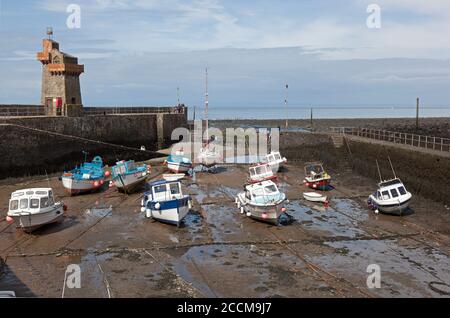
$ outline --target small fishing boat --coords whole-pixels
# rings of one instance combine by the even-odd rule
[[[30,233],[42,226],[59,221],[63,218],[64,212],[67,208],[62,202],[55,202],[52,188],[33,188],[29,189],[19,190],[12,193],[9,203],[9,209],[7,215],[7,221],[10,223],[15,223],[18,227],[22,228],[25,232]]]
[[[330,189],[331,181],[331,176],[326,172],[321,163],[310,163],[305,165],[305,180],[303,181],[305,185],[313,189],[325,191]]]
[[[191,160],[187,157],[185,157],[183,152],[178,152],[174,155],[170,155],[165,162],[166,165],[169,170],[175,173],[186,173],[190,170],[192,169],[193,165]]]
[[[306,192],[308,193],[303,193],[303,197],[308,201],[313,202],[328,203],[327,196],[314,192]]]
[[[185,178],[187,176],[184,174],[163,174],[163,179],[167,181],[173,182],[174,181],[179,181]]]
[[[262,181],[264,182],[244,186],[244,192],[237,194],[236,203],[242,214],[246,214],[247,216],[256,220],[275,225],[279,225],[279,220],[281,215],[287,211],[284,205],[287,201],[284,193],[281,193],[275,183],[271,181]]]
[[[64,188],[68,191],[70,195],[76,195],[82,193],[89,192],[97,190],[103,186],[105,177],[105,174],[103,170],[103,163],[102,158],[98,156],[93,159],[92,162],[86,162],[86,152],[85,155],[85,161],[83,164],[68,172],[65,172],[60,179],[62,181]]]
[[[412,198],[412,194],[406,190],[405,186],[402,182],[396,175],[390,159],[389,160],[392,170],[394,174],[394,178],[389,180],[382,180],[381,172],[377,160],[377,165],[380,177],[380,182],[377,191],[369,196],[368,201],[368,206],[376,212],[374,213],[380,213],[391,214],[401,216],[409,207],[410,202]]]
[[[277,179],[277,177],[273,172],[271,168],[268,163],[259,163],[259,164],[249,167],[249,176],[248,183],[252,184],[253,183],[258,183],[264,181],[273,180]]]
[[[139,165],[132,160],[128,161],[118,161],[112,169],[112,179],[111,183],[117,187],[119,191],[127,193],[131,193],[135,191],[144,185],[147,177],[151,173],[150,167],[145,164]]]
[[[152,218],[158,221],[179,226],[188,213],[192,206],[192,201],[189,195],[185,195],[183,194],[180,181],[174,182],[163,180],[162,180],[145,185],[149,190],[145,192],[144,197],[141,203],[141,210],[147,218]]]
[[[280,152],[272,152],[268,154],[267,154],[265,158],[265,162],[269,165],[275,175],[278,171],[279,171],[284,164],[287,163],[287,159],[281,156]]]

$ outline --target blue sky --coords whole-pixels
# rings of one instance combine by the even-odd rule
[[[176,88],[180,87],[182,100],[190,106],[203,106],[204,68],[210,67],[210,107],[226,109],[234,116],[238,116],[239,108],[277,109],[283,104],[285,82],[290,83],[289,101],[292,106],[306,107],[327,105],[340,106],[413,105],[418,95],[426,106],[449,106],[450,100],[450,0],[333,0],[276,1],[262,0],[243,1],[229,0],[89,0],[40,0],[28,1],[0,0],[0,72],[4,80],[0,86],[0,103],[39,103],[41,67],[35,59],[47,26],[53,26],[56,40],[60,42],[63,51],[78,56],[87,71],[81,78],[84,106],[133,105],[168,105],[176,103]],[[367,29],[367,5],[377,3],[381,8],[382,28],[378,29]],[[71,2],[81,6],[81,29],[69,29],[66,25],[68,14],[65,9]],[[434,115],[449,114],[448,109],[434,111]]]

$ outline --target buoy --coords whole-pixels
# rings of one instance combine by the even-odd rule
[[[105,174],[106,177],[110,177],[111,176],[111,172],[110,171],[106,171]]]
[[[240,207],[240,213],[243,214],[245,213],[244,207]]]
[[[190,199],[188,202],[188,208],[191,209],[192,209],[192,202]]]
[[[151,218],[151,210],[150,209],[146,209],[146,216],[147,218]]]
[[[146,177],[147,173],[145,172],[143,172],[142,175],[142,177]]]
[[[109,184],[109,188],[112,188],[114,185],[113,181],[110,181]]]
[[[314,183],[313,188],[317,188],[317,185],[315,184]]]
[[[98,187],[99,186],[99,182],[97,181],[94,182],[94,187]]]
[[[159,202],[155,204],[155,209],[159,210],[161,207],[160,203]]]
[[[282,208],[281,211],[283,213],[284,213],[288,210],[286,208]]]
[[[251,217],[252,214],[249,212],[245,215],[247,215],[247,217]]]
[[[379,210],[377,208],[375,211],[375,214],[379,214]]]
[[[6,221],[10,224],[14,222],[14,219],[12,217],[8,216],[6,217]]]

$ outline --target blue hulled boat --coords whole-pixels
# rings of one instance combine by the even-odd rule
[[[139,165],[132,160],[130,161],[121,161],[116,164],[112,169],[112,184],[116,186],[119,190],[126,193],[130,193],[138,189],[144,185],[146,178],[150,173],[150,167],[145,164]]]
[[[61,178],[64,188],[68,191],[70,195],[76,195],[82,193],[94,191],[99,189],[104,183],[105,175],[103,169],[103,162],[101,156],[97,156],[90,162],[86,162],[86,156],[85,158],[85,162],[78,167],[76,167],[72,170],[68,172],[65,172]]]
[[[181,184],[180,182],[172,182],[163,180],[151,183],[147,183],[146,187],[148,191],[144,193],[144,197],[141,203],[141,211],[145,214],[147,218],[152,218],[160,222],[172,224],[179,226],[182,221],[186,216],[192,206],[192,202],[189,195],[183,195]]]

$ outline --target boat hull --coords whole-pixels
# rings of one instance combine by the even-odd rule
[[[268,166],[269,165],[271,169],[274,174],[278,173],[284,165],[285,163],[285,161],[283,160],[279,160],[281,161],[268,162]]]
[[[167,168],[171,171],[175,173],[187,173],[191,168],[192,170],[192,165],[188,164],[179,163],[171,162],[167,162]]]
[[[132,173],[134,174],[121,175],[115,179],[113,180],[114,184],[118,189],[118,190],[122,192],[129,193],[134,192],[139,189],[142,188],[145,183],[146,179],[146,173]]]
[[[95,180],[76,180],[72,178],[66,177],[62,177],[62,181],[63,185],[67,192],[71,195],[75,195],[96,191],[100,189],[104,183],[104,179],[103,178]],[[95,185],[96,181],[98,185]]]
[[[63,204],[58,204],[60,205],[55,205],[55,207],[48,211],[34,214],[29,213],[15,214],[8,215],[13,218],[14,222],[18,228],[22,228],[24,232],[30,233],[45,225],[50,224],[61,221],[64,216],[64,211]]]
[[[242,212],[246,214],[249,217],[255,220],[266,223],[274,225],[279,225],[280,220],[280,216],[285,213],[284,207],[285,203],[285,199],[281,202],[268,205],[258,205],[252,204],[246,201],[244,193],[237,196],[238,200],[238,207],[240,207]]]
[[[316,195],[305,193],[304,192],[303,196],[306,200],[311,202],[326,203],[327,201],[327,197],[325,196],[320,195]]]
[[[311,181],[307,179],[305,181],[305,185],[310,188],[312,189],[325,191],[330,189],[331,185],[331,179],[326,179],[315,181]]]
[[[150,202],[146,210],[146,214],[151,217],[157,221],[168,224],[179,226],[189,212],[189,200],[190,200],[187,196],[186,198],[156,203],[158,202]],[[158,209],[156,207],[157,203],[160,205]]]
[[[248,179],[248,183],[252,184],[259,183],[265,181],[274,181],[274,183],[277,179],[277,176],[273,175],[275,176],[273,176],[263,178],[250,178]]]
[[[369,203],[372,207],[380,212],[380,213],[394,215],[398,216],[402,216],[403,214],[409,207],[411,199],[406,200],[400,203],[392,204],[383,204],[379,202],[372,196],[370,197],[369,198]]]

